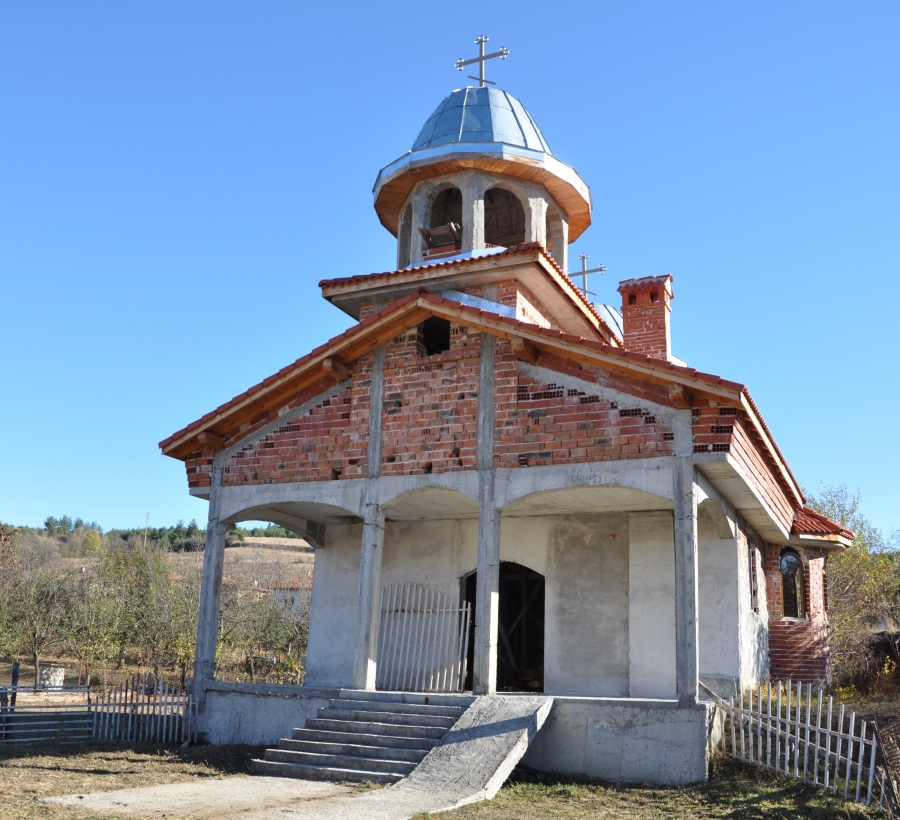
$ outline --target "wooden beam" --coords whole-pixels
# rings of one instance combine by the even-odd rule
[[[208,431],[201,431],[197,436],[197,443],[205,450],[219,451],[225,448],[225,442],[224,438]]]
[[[517,358],[532,364],[536,363],[539,354],[538,350],[534,344],[528,340],[514,335],[511,340],[511,347]]]
[[[668,390],[670,399],[677,409],[691,409],[693,396],[682,384],[669,384]]]
[[[348,369],[341,361],[332,357],[322,360],[322,369],[333,377],[338,385],[347,380],[350,376]]]

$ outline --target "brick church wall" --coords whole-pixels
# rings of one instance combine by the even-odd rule
[[[480,334],[461,325],[450,324],[450,350],[426,356],[420,328],[413,328],[388,343],[386,353],[381,474],[394,475],[476,469],[477,398],[480,350]]]
[[[324,400],[301,415],[283,414],[284,424],[262,439],[249,444],[230,459],[223,475],[223,486],[311,481],[365,477],[368,433],[370,370],[372,355],[361,358],[353,364],[351,385],[329,400]],[[294,400],[293,405],[306,403],[310,399],[304,396],[301,400]]]
[[[804,588],[807,610],[804,619],[783,617],[783,596],[780,566],[782,546],[768,544],[765,550],[765,571],[769,616],[770,677],[774,680],[800,680],[804,682],[824,682],[830,680],[830,664],[829,627],[827,619],[825,589],[826,581],[825,572],[827,553],[823,550],[796,550],[803,557],[805,551],[804,572]]]
[[[495,387],[497,401],[494,458],[495,467],[519,467],[652,457],[672,454],[673,436],[671,428],[660,421],[636,398],[626,406],[601,400],[598,394],[585,390],[567,389],[549,380],[541,383],[518,372],[518,363],[507,342],[498,342]],[[561,373],[568,372],[582,379],[615,381],[615,374],[587,370],[565,371],[561,360],[557,365]],[[643,385],[641,392],[659,402],[662,398],[652,385]],[[541,365],[554,363],[542,357]]]

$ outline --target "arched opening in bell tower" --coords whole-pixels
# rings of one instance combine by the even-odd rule
[[[432,205],[431,214],[430,228],[436,228],[451,223],[462,224],[462,194],[459,188],[453,187],[448,187],[436,196]]]
[[[489,246],[510,247],[525,242],[525,213],[523,205],[516,195],[503,188],[492,188],[484,194],[484,231],[485,243]]]

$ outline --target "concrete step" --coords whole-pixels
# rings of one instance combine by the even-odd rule
[[[419,693],[354,690],[341,690],[339,699],[373,701],[391,703],[403,703],[421,705],[456,706],[467,708],[474,702],[475,696],[471,695],[452,693],[433,693],[423,694]]]
[[[396,736],[358,732],[332,731],[308,728],[295,728],[292,733],[292,740],[297,741],[342,744],[357,744],[367,746],[377,746],[382,748],[401,749],[427,752],[437,744],[438,739],[434,738]]]
[[[369,782],[384,784],[395,783],[403,778],[406,774],[398,773],[369,771],[300,765],[291,763],[253,759],[251,763],[251,769],[253,773],[262,775],[294,777],[301,779],[334,781]]]
[[[418,714],[409,714],[386,711],[370,711],[343,709],[321,708],[317,714],[318,719],[363,722],[375,722],[400,726],[423,727],[434,727],[448,729],[456,722],[457,717],[448,717],[436,715]]]
[[[329,703],[329,709],[389,712],[407,714],[413,714],[449,717],[456,719],[464,712],[466,707],[460,706],[429,705],[421,704],[397,703],[386,701],[354,700],[345,699],[331,699]]]
[[[282,748],[266,749],[265,760],[269,762],[281,762],[309,766],[346,769],[374,772],[385,772],[406,775],[416,767],[416,762],[375,758],[368,758],[352,755],[321,754],[291,750]]]
[[[315,718],[306,720],[306,728],[335,732],[383,735],[410,738],[427,738],[439,740],[448,732],[445,727],[414,726],[372,721],[338,720]]]
[[[296,740],[292,738],[284,738],[279,741],[278,748],[293,751],[317,754],[344,755],[349,755],[357,757],[419,763],[425,756],[430,749],[412,749],[378,745],[364,745],[357,742],[360,737],[374,738],[378,740],[378,736],[368,736],[350,735],[354,742],[326,742],[302,740]]]

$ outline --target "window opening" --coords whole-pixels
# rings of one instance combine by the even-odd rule
[[[782,554],[780,565],[780,570],[782,578],[783,608],[783,617],[805,618],[804,584],[804,575],[802,563],[798,555],[791,550]]]
[[[437,317],[430,317],[422,323],[422,339],[425,350],[425,355],[429,356],[446,351],[450,349],[450,321]]]

